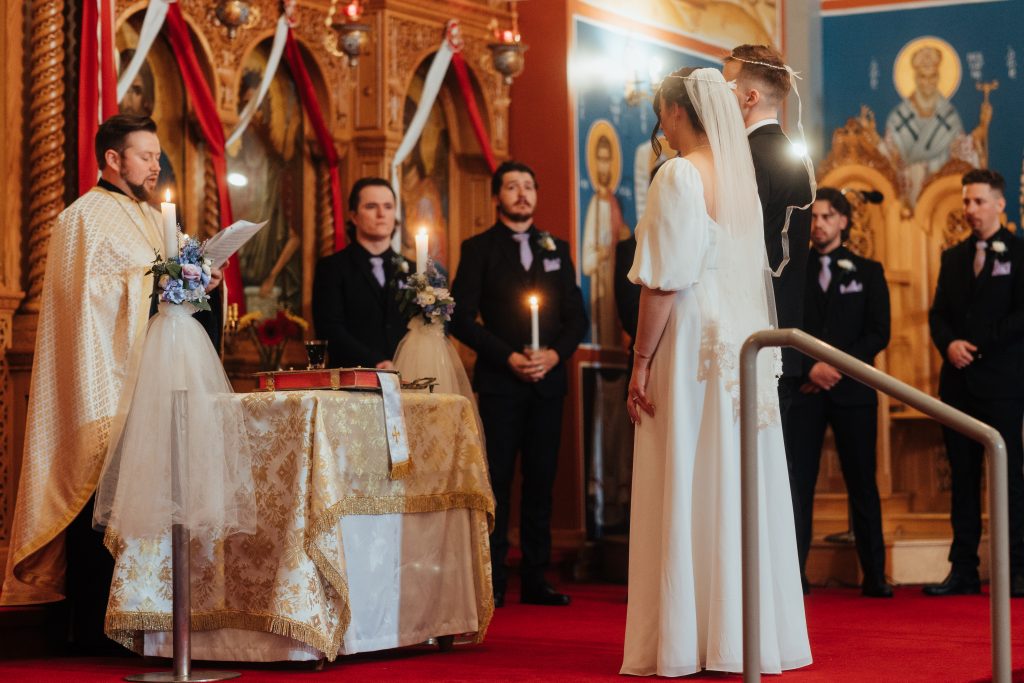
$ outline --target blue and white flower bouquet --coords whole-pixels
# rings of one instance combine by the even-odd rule
[[[437,269],[432,259],[428,259],[425,273],[413,273],[399,283],[398,296],[401,311],[410,319],[420,314],[426,323],[443,322],[450,321],[456,303],[449,292],[445,275]]]
[[[159,301],[175,304],[189,303],[198,310],[210,311],[209,296],[205,291],[211,279],[212,261],[204,256],[203,245],[191,236],[182,235],[183,243],[180,250],[180,255],[166,260],[161,260],[158,254],[149,272],[153,274],[155,283],[153,296],[157,297]]]

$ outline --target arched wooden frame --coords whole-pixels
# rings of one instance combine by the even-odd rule
[[[489,183],[491,174],[473,130],[455,75],[450,67],[434,105],[439,107],[448,129],[450,149],[448,161],[448,193],[447,240],[448,268],[452,276],[456,272],[462,241],[488,227],[490,223],[484,207],[489,206],[490,198]],[[481,90],[479,80],[470,66],[470,79],[477,105],[480,109],[486,131],[491,137],[488,103]],[[435,52],[426,52],[416,69],[405,82],[404,100],[417,72],[432,61]]]

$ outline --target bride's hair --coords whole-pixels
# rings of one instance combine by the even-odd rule
[[[666,77],[659,86],[653,97],[653,110],[656,116],[656,120],[651,137],[651,144],[656,158],[661,156],[662,146],[658,138],[658,133],[661,127],[661,103],[673,103],[682,107],[695,131],[699,133],[704,133],[705,129],[687,91],[685,77],[689,76],[695,71],[697,67],[687,67],[678,70]]]

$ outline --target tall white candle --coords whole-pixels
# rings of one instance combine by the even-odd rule
[[[165,259],[179,256],[178,247],[176,210],[176,205],[170,202],[170,190],[166,190],[165,201],[161,203],[161,212],[163,220],[163,229],[165,252]]]
[[[537,296],[529,296],[529,303],[531,314],[531,349],[535,351],[540,349],[539,340],[539,304]]]
[[[425,273],[427,265],[428,251],[428,236],[426,228],[421,227],[418,231],[415,237],[416,253],[416,273]]]

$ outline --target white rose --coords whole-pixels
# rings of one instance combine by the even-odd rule
[[[425,292],[417,293],[416,301],[418,305],[423,306],[427,306],[435,303],[436,298],[433,294]]]
[[[1000,241],[992,241],[991,248],[993,252],[1001,254],[1006,252],[1007,248],[1004,242]]]
[[[845,270],[850,271],[855,270],[854,264],[848,259],[839,259],[836,263],[839,267]]]
[[[170,281],[169,275],[165,274],[159,278],[158,284],[161,289],[166,289],[166,288]]]

